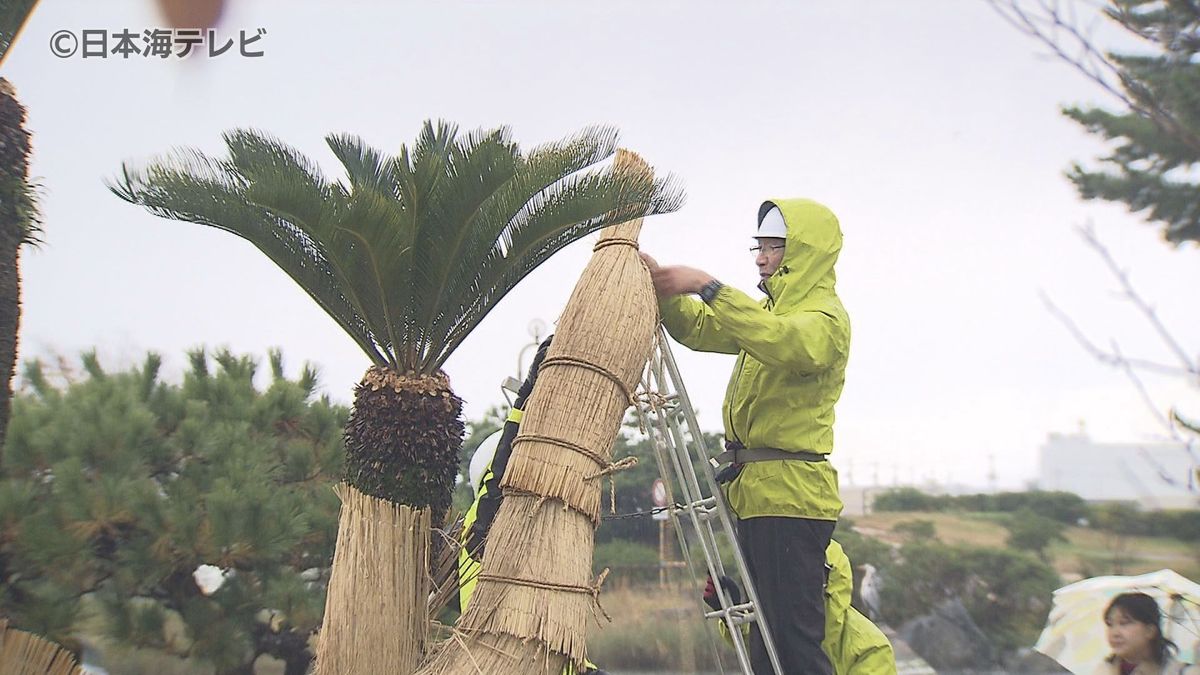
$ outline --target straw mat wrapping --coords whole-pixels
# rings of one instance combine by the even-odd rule
[[[426,606],[428,592],[427,567],[430,514],[428,509],[415,510],[366,495],[346,484],[339,484],[335,489],[342,502],[336,546],[322,627],[318,637],[316,674],[325,675],[350,675],[380,673],[412,673],[422,657],[429,630]]]
[[[422,673],[560,673],[567,662],[581,666],[586,658],[586,625],[600,613],[598,594],[602,579],[591,578],[594,531],[600,516],[602,478],[614,471],[611,450],[623,416],[649,355],[657,322],[657,304],[647,271],[637,254],[636,240],[643,222],[639,219],[605,229],[564,311],[526,407],[502,485],[505,497],[489,534],[479,581],[467,611],[458,621],[454,638],[441,644]],[[620,153],[617,162],[633,162],[637,170],[650,170],[635,154]]]
[[[7,620],[0,620],[0,672],[4,675],[80,675],[82,670],[71,653],[60,646],[30,633],[7,627]]]
[[[517,492],[531,493],[559,500],[600,524],[601,491],[598,478],[610,471],[612,445],[651,350],[657,318],[657,304],[645,265],[637,255],[636,239],[641,226],[641,219],[606,228],[558,323],[557,332],[539,372],[537,385],[529,399],[502,486]]]

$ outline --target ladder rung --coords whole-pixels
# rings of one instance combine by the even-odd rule
[[[671,509],[674,514],[678,515],[685,514],[691,511],[695,512],[698,518],[702,521],[710,519],[716,516],[716,511],[717,505],[715,495],[686,505],[675,506]]]
[[[741,616],[751,617],[746,620],[753,620],[753,612],[754,608],[753,603],[747,602],[726,608],[705,613],[705,618],[722,618],[729,614],[733,618],[737,618]]]

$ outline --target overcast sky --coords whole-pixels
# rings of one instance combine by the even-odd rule
[[[1194,246],[1171,250],[1152,227],[1117,206],[1081,202],[1062,173],[1071,161],[1098,156],[1105,148],[1057,112],[1062,103],[1111,104],[1091,83],[1006,24],[982,1],[952,0],[824,2],[367,2],[231,1],[217,35],[265,32],[260,59],[227,54],[180,59],[58,58],[49,49],[56,31],[144,29],[164,25],[149,1],[43,0],[2,69],[27,107],[34,145],[32,172],[42,184],[46,246],[25,256],[21,356],[74,355],[94,346],[112,369],[140,361],[147,349],[164,354],[169,375],[179,376],[188,348],[225,346],[261,357],[279,345],[293,374],[306,359],[320,367],[324,393],[346,402],[369,361],[299,288],[251,245],[225,232],[156,218],[113,197],[102,184],[126,160],[141,161],[180,145],[221,153],[221,131],[240,126],[264,129],[315,157],[333,177],[341,174],[323,139],[330,132],[352,132],[390,153],[413,139],[426,118],[448,118],[466,129],[507,124],[525,147],[558,138],[593,123],[618,127],[624,145],[683,182],[689,198],[682,211],[647,221],[641,246],[662,262],[692,264],[752,293],[757,274],[749,252],[757,205],[766,197],[806,196],[822,201],[838,213],[845,235],[837,286],[852,319],[853,342],[845,392],[838,408],[834,461],[846,483],[936,478],[985,486],[991,457],[1002,488],[1034,478],[1038,448],[1049,433],[1085,430],[1097,440],[1144,441],[1163,433],[1125,375],[1092,359],[1042,305],[1038,291],[1045,291],[1099,344],[1116,340],[1124,352],[1170,362],[1171,355],[1133,308],[1116,296],[1117,283],[1073,229],[1089,221],[1193,356],[1200,348],[1194,289],[1200,288],[1200,255]],[[471,417],[503,401],[498,384],[515,369],[531,320],[555,321],[590,253],[591,237],[562,251],[507,296],[449,362],[446,368]],[[720,404],[733,357],[691,354],[676,346],[686,383],[706,428],[720,429]],[[1148,376],[1145,381],[1159,409],[1175,404],[1200,416],[1200,395],[1183,380]]]

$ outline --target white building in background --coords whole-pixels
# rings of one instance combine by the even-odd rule
[[[1093,441],[1085,434],[1052,434],[1040,449],[1040,463],[1037,483],[1040,489],[1075,493],[1090,501],[1136,501],[1145,509],[1200,508],[1200,481],[1192,476],[1196,466],[1184,445],[1163,443],[1101,443]]]

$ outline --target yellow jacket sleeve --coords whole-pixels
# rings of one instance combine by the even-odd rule
[[[799,307],[785,313],[777,314],[761,305],[744,293],[728,286],[721,287],[708,310],[712,316],[710,323],[719,324],[721,334],[729,336],[739,348],[764,365],[786,369],[802,374],[814,374],[827,370],[837,363],[848,344],[848,338],[839,331],[839,322],[831,315],[821,311]]]
[[[660,312],[663,324],[668,332],[676,341],[693,350],[731,354],[736,354],[739,350],[738,342],[731,333],[716,320],[712,309],[698,299],[683,295],[678,295],[660,300]]]

